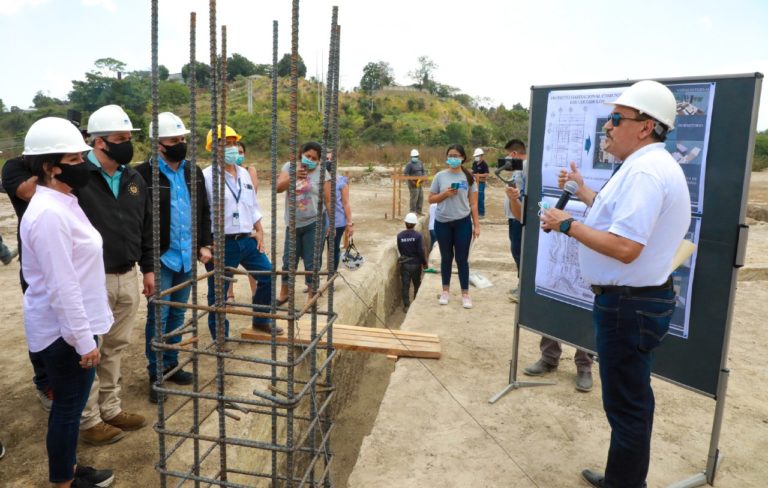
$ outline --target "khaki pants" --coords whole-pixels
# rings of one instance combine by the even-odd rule
[[[101,360],[96,370],[96,374],[86,406],[81,417],[80,428],[84,430],[94,427],[104,419],[110,419],[121,413],[120,386],[122,352],[129,344],[139,302],[138,276],[135,266],[131,271],[121,274],[106,274],[106,282],[109,304],[114,316],[114,322],[110,330],[99,339]]]

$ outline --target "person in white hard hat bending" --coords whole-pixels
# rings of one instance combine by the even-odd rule
[[[690,224],[690,196],[684,173],[663,144],[669,131],[674,129],[677,102],[671,91],[659,82],[644,80],[631,85],[612,103],[613,109],[603,127],[606,133],[605,150],[623,163],[598,194],[587,187],[575,164],[571,162],[571,172],[561,171],[560,184],[570,179],[578,184],[577,197],[591,207],[583,223],[576,221],[565,210],[551,209],[541,215],[542,228],[562,232],[578,241],[581,274],[595,294],[593,313],[604,409],[611,427],[611,440],[604,474],[587,469],[582,472],[583,478],[592,486],[602,488],[640,488],[646,486],[654,410],[654,398],[650,380],[654,350],[666,335],[675,306],[675,294],[669,272],[672,259]]]
[[[410,305],[410,284],[413,283],[414,289],[414,298],[418,291],[422,278],[422,270],[427,268],[427,262],[422,234],[414,229],[419,220],[415,213],[408,213],[404,220],[406,229],[397,234],[397,247],[400,255],[399,260],[402,289],[403,312],[407,312]]]
[[[407,184],[409,191],[409,211],[423,216],[422,210],[423,206],[423,192],[421,180],[407,180]],[[423,163],[419,158],[420,155],[418,149],[412,149],[410,153],[410,159],[403,171],[404,176],[417,177],[421,177],[425,175],[425,171]]]
[[[20,224],[20,233],[24,249],[23,272],[28,285],[24,297],[24,317],[27,341],[31,354],[45,366],[53,397],[46,438],[50,482],[56,487],[85,486],[110,486],[114,478],[112,471],[95,469],[78,465],[76,452],[77,448],[79,420],[86,403],[101,357],[96,337],[108,333],[113,323],[113,315],[108,304],[101,236],[85,215],[72,191],[88,184],[90,173],[81,153],[91,148],[84,143],[79,130],[66,119],[49,117],[37,121],[30,128],[25,139],[24,158],[30,173],[37,177],[37,186]]]
[[[160,282],[161,291],[173,287],[191,279],[196,257],[203,264],[210,262],[212,245],[210,211],[202,170],[186,159],[187,153],[186,137],[189,133],[181,119],[170,111],[158,114],[158,147],[160,243]],[[145,354],[148,361],[149,387],[149,401],[157,403],[157,393],[151,386],[158,381],[158,374],[163,374],[178,366],[178,351],[164,350],[162,364],[157,364],[157,353],[152,351],[151,344],[156,332],[155,305],[148,304],[145,331]],[[161,310],[162,333],[167,334],[183,326],[185,313],[184,308],[163,306]],[[152,196],[152,174],[154,162],[150,159],[136,167],[137,172],[142,176]],[[168,376],[167,381],[181,385],[190,385],[193,380],[192,374],[180,368]],[[187,304],[191,289],[187,286],[170,294],[166,300]],[[196,209],[192,208],[190,180],[193,169],[196,173]],[[177,344],[182,340],[182,336],[174,336],[164,342],[170,344]],[[192,249],[193,232],[197,232],[197,249]],[[192,228],[192,213],[196,211],[197,229]]]
[[[480,218],[485,218],[485,191],[487,179],[489,175],[489,168],[487,163],[484,158],[484,152],[482,148],[476,148],[473,154],[473,162],[471,171],[478,184],[478,213]]]
[[[138,262],[143,276],[143,294],[148,297],[154,293],[153,251],[150,196],[143,178],[129,164],[133,159],[132,133],[140,129],[134,129],[129,117],[122,108],[116,105],[107,105],[93,112],[87,122],[93,148],[86,156],[87,166],[91,176],[87,185],[75,191],[81,207],[104,241],[104,263],[109,304],[115,319],[112,329],[102,337],[100,348],[102,358],[81,422],[81,440],[96,445],[106,444],[117,441],[129,431],[143,427],[146,422],[142,415],[126,412],[122,407],[120,378],[123,352],[129,345],[139,303],[138,277],[136,266]]]

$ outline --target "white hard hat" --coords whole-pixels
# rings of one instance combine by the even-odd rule
[[[124,110],[119,105],[107,105],[93,112],[89,118],[87,132],[91,135],[97,135],[108,134],[116,132],[131,131],[138,131],[141,129],[134,129],[130,119]]]
[[[419,155],[419,151],[416,149],[412,149],[410,153],[410,156],[413,157],[418,157]]]
[[[164,112],[159,114],[158,115],[158,137],[163,138],[180,136],[184,136],[190,134],[190,130],[187,130],[181,118],[171,112]],[[150,123],[149,130],[150,136],[151,136],[154,124]]]
[[[75,153],[80,153],[92,149],[83,141],[83,137],[78,129],[68,120],[56,117],[46,117],[35,122],[29,129],[25,137],[23,155],[37,155],[62,153],[66,154]]]
[[[666,126],[668,130],[673,130],[676,114],[676,100],[671,90],[662,84],[652,80],[642,80],[627,88],[615,101],[607,103],[614,105],[620,105],[636,109],[640,112],[649,116]]]
[[[408,224],[417,224],[418,222],[418,217],[415,213],[411,212],[406,215],[404,219],[404,222]]]
[[[483,152],[482,148],[476,148],[474,151],[473,157],[478,157],[476,156],[484,155],[484,150]]]

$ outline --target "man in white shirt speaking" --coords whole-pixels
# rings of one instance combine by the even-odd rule
[[[671,90],[654,81],[646,80],[633,84],[613,104],[614,108],[603,128],[606,133],[605,150],[624,163],[598,193],[587,187],[575,165],[571,163],[571,172],[561,171],[560,184],[570,179],[579,185],[578,198],[591,207],[584,222],[575,221],[565,210],[551,209],[541,215],[542,228],[561,232],[579,241],[579,259],[582,275],[595,294],[593,317],[602,386],[603,405],[612,430],[605,475],[587,469],[582,472],[584,479],[596,488],[640,488],[646,486],[654,408],[654,398],[650,382],[653,352],[666,334],[675,305],[675,296],[669,272],[672,259],[690,224],[690,197],[685,177],[679,165],[666,150],[663,143],[668,132],[674,129],[676,102]]]

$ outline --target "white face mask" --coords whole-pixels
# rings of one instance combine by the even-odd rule
[[[226,147],[224,153],[224,160],[225,164],[230,165],[236,165],[239,157],[239,151],[238,147],[234,146],[235,147]]]

